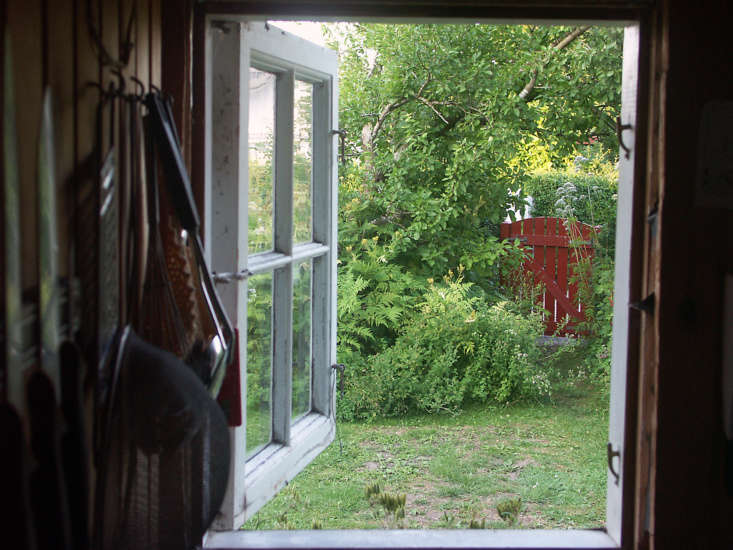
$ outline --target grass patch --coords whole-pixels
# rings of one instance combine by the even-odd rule
[[[426,415],[376,421],[370,424],[340,423],[343,452],[333,443],[276,497],[244,525],[243,529],[310,529],[315,523],[325,529],[376,528],[504,528],[599,528],[604,525],[606,481],[605,450],[608,421],[607,393],[573,381],[571,377],[559,376],[552,400],[542,403],[528,403],[499,407],[472,407],[456,415]],[[405,495],[404,513],[386,510],[377,497],[366,495],[366,488],[377,485],[384,494]]]

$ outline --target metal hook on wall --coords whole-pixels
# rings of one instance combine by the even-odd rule
[[[135,76],[131,76],[130,79],[141,89],[137,95],[132,94],[131,97],[133,97],[138,101],[144,101],[144,97],[146,92],[145,84]]]

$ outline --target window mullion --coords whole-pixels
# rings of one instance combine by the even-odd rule
[[[293,124],[294,102],[294,70],[278,72],[276,88],[275,147],[274,165],[275,171],[274,224],[274,251],[288,256],[292,256],[293,244],[293,222],[292,218],[293,206]],[[290,417],[292,394],[292,263],[275,271],[273,282],[273,362],[272,389],[272,437],[275,442],[288,444],[290,437]]]
[[[331,151],[334,140],[331,130],[331,81],[322,81],[314,85],[313,98],[313,178],[312,182],[313,196],[313,240],[332,248],[331,219],[331,203],[329,199],[332,185],[331,172]],[[312,287],[313,294],[312,317],[312,365],[311,390],[313,410],[325,415],[331,415],[331,360],[329,356],[330,342],[330,325],[328,318],[330,307],[330,276],[331,250],[328,254],[314,259]]]
[[[331,133],[330,122],[330,82],[322,81],[313,85],[313,151],[312,155],[313,161],[312,187],[313,191],[313,241],[329,246],[331,245],[330,224],[330,205],[328,199],[331,182],[330,174],[331,162],[330,148],[334,138]]]

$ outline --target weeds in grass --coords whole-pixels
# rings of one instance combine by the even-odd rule
[[[400,508],[404,509],[406,502],[406,494],[396,495],[388,493],[381,493],[378,498],[379,502],[384,508],[388,512],[392,513],[396,513]]]
[[[365,490],[366,498],[371,501],[372,499],[377,497],[380,495],[381,491],[380,485],[377,483],[373,484],[367,485]]]
[[[497,503],[497,511],[500,517],[511,526],[516,524],[518,520],[521,507],[521,500],[520,496],[515,498],[511,498],[503,499]]]
[[[442,522],[441,520],[442,525],[440,526],[447,528],[455,528],[456,526],[456,519],[454,515],[448,514],[445,510],[443,513]]]
[[[384,515],[387,520],[393,522],[395,527],[402,527],[399,521],[405,519],[406,494],[393,494],[386,492],[382,492],[379,484],[373,484],[367,486],[365,490],[366,496],[372,506],[376,502],[380,504],[384,510]]]
[[[486,521],[483,517],[480,522],[474,517],[473,516],[469,523],[468,528],[471,529],[485,529],[486,527]]]

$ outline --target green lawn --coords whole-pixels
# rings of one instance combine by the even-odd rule
[[[603,526],[605,517],[605,445],[607,440],[608,406],[601,393],[587,386],[563,383],[550,402],[499,407],[475,407],[456,415],[428,415],[380,421],[369,424],[341,423],[339,427],[342,449],[337,440],[270,503],[244,525],[243,529],[302,529],[395,528],[462,528],[471,526],[537,528],[598,528]],[[404,518],[387,513],[376,497],[366,498],[366,487],[378,483],[381,494],[406,495]],[[522,501],[516,522],[500,518],[497,508],[516,506],[518,497]]]

